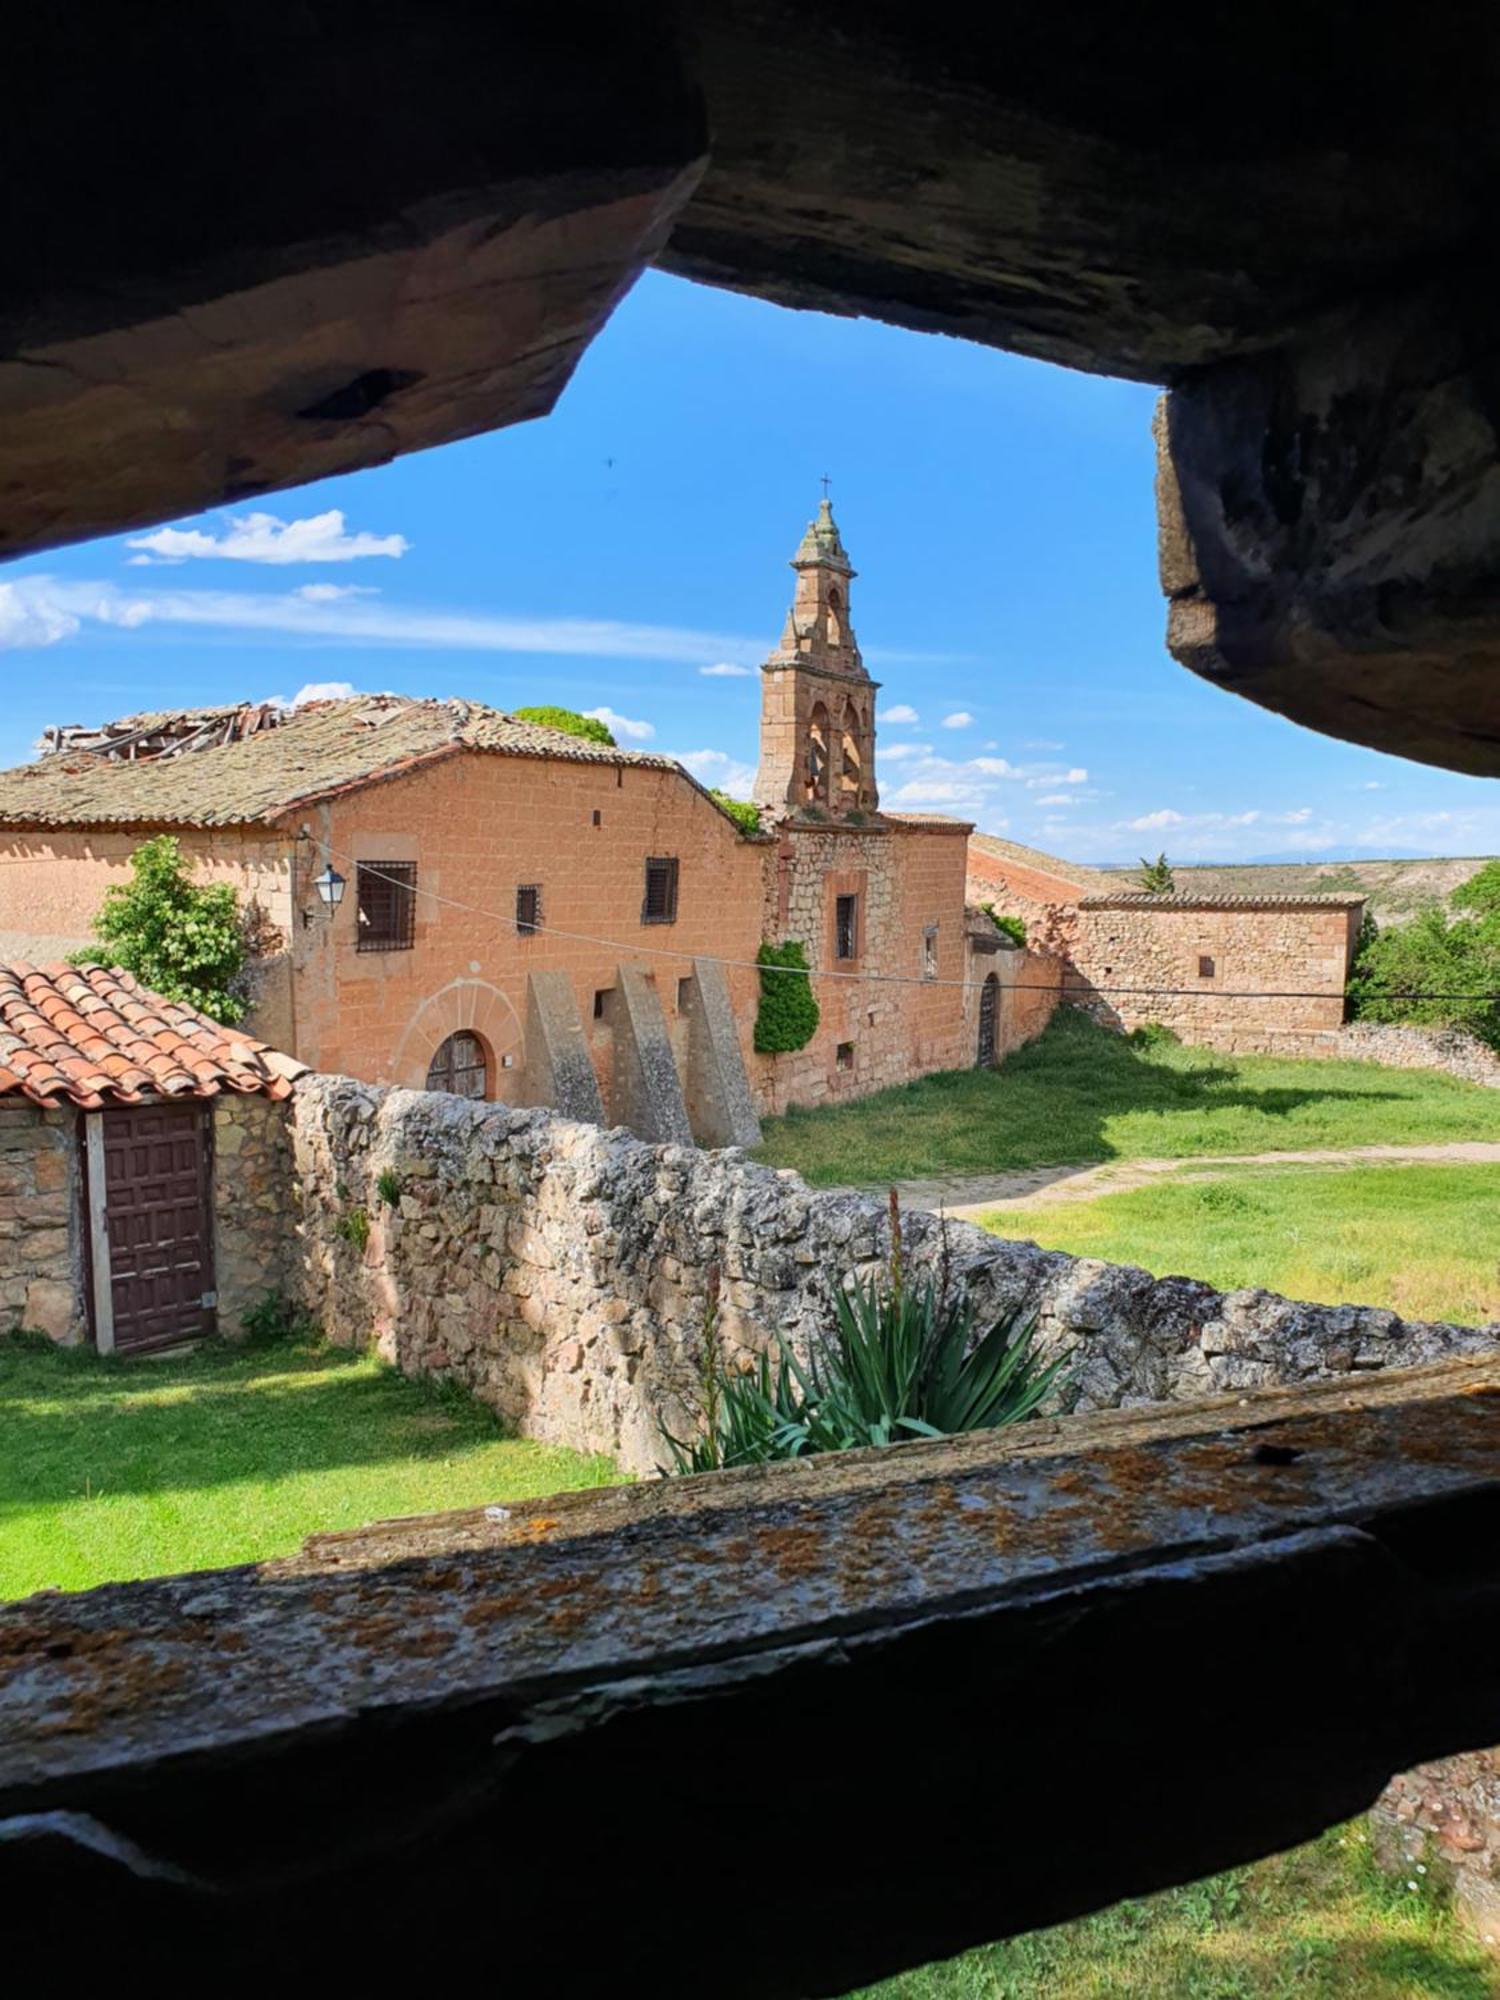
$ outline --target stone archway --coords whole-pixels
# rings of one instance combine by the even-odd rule
[[[457,978],[423,1001],[410,1018],[397,1043],[389,1067],[390,1080],[402,1087],[424,1089],[434,1057],[451,1036],[465,1031],[480,1038],[488,1057],[488,1086],[491,1096],[504,1097],[507,1077],[519,1073],[525,1052],[522,1024],[510,999],[499,989],[480,978]]]

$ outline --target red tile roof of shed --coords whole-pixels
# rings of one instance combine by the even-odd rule
[[[110,1103],[135,1103],[160,1097],[210,1097],[225,1091],[285,1097],[306,1066],[235,1029],[225,1028],[191,1006],[155,995],[125,971],[105,967],[0,963],[0,1096],[19,1092],[40,1104],[96,1109]]]

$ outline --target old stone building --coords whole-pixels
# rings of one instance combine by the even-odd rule
[[[855,641],[848,596],[855,574],[826,500],[793,557],[796,587],[784,634],[763,668],[758,830],[746,831],[673,760],[535,727],[473,702],[363,696],[287,709],[261,704],[132,717],[99,730],[54,732],[41,757],[0,777],[0,936],[17,956],[55,956],[86,939],[103,896],[147,836],[170,830],[202,878],[229,881],[258,913],[255,1031],[313,1066],[379,1082],[557,1107],[660,1139],[742,1144],[756,1137],[755,1111],[851,1095],[978,1059],[980,1019],[966,918],[964,822],[880,811],[874,776],[876,692]],[[821,1016],[806,1046],[773,1054],[754,1050],[761,942],[803,944]],[[1004,1052],[1010,1016],[994,1010],[993,1054]]]
[[[1148,894],[1130,886],[1129,875],[1082,867],[993,836],[974,834],[967,843],[969,896],[1026,922],[1028,942],[1056,962],[1064,998],[1127,1030],[1149,1022],[1168,1026],[1184,1040],[1233,1052],[1344,1053],[1345,988],[1365,906],[1360,895]]]

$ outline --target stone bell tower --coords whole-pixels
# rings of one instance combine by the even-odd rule
[[[795,593],[780,644],[763,665],[760,756],[755,788],[755,802],[779,813],[815,819],[874,813],[879,807],[874,773],[876,684],[868,677],[855,639],[849,608],[850,586],[855,575],[825,495],[793,558]]]

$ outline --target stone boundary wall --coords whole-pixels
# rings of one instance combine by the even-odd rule
[[[63,1345],[83,1340],[87,1326],[83,1290],[84,1255],[78,1219],[81,1205],[79,1149],[76,1142],[79,1114],[74,1110],[44,1110],[29,1100],[0,1103],[0,1331],[19,1329],[46,1334]]]
[[[1339,1029],[1328,1047],[1316,1052],[1345,1058],[1372,1061],[1387,1067],[1407,1069],[1437,1069],[1485,1087],[1500,1089],[1500,1056],[1473,1035],[1460,1028],[1430,1028],[1404,1025],[1355,1022]]]
[[[218,1324],[221,1333],[231,1338],[241,1335],[243,1315],[269,1293],[283,1294],[295,1286],[299,1243],[295,1227],[297,1196],[288,1104],[259,1095],[225,1093],[213,1100],[212,1173]]]
[[[409,1374],[454,1377],[525,1434],[612,1456],[633,1472],[650,1472],[662,1459],[658,1425],[688,1426],[708,1268],[723,1269],[723,1336],[730,1351],[759,1352],[776,1330],[802,1344],[830,1323],[832,1285],[888,1250],[884,1203],[867,1196],[813,1193],[797,1176],[752,1164],[741,1152],[648,1146],[626,1132],[570,1123],[551,1114],[316,1075],[298,1084],[292,1122],[302,1197],[302,1302],[336,1342],[375,1348]],[[1500,1345],[1500,1329],[1405,1321],[1385,1309],[1299,1304],[1259,1290],[1220,1294],[1204,1283],[1064,1256],[949,1222],[950,1269],[984,1313],[1021,1305],[1037,1312],[1044,1347],[1074,1356],[1059,1406],[1084,1411],[1184,1399],[1423,1361]],[[931,1269],[942,1252],[943,1224],[916,1213],[903,1220],[910,1262]],[[388,1169],[394,1203],[382,1199],[378,1179]]]

